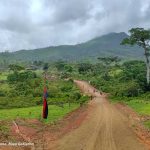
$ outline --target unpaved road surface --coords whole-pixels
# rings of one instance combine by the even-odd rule
[[[87,83],[83,81],[75,81],[78,86],[80,87],[83,92],[95,96],[91,103],[93,107],[93,109],[89,114],[80,127],[68,133],[63,137],[59,140],[54,149],[55,150],[148,150],[145,146],[144,144],[140,143],[140,142],[134,133],[129,127],[128,120],[128,118],[122,114],[111,104],[107,101],[104,94],[101,95],[98,91],[95,92],[94,88]]]

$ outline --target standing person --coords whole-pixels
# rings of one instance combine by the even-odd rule
[[[43,101],[43,118],[46,119],[47,119],[48,115],[48,110],[47,97],[48,97],[47,88],[45,86],[44,88]]]
[[[95,87],[93,91],[95,93],[96,92]]]
[[[47,119],[48,115],[48,108],[47,99],[48,95],[47,88],[47,75],[48,67],[48,63],[45,63],[43,68],[44,72],[44,85],[43,98],[43,118],[46,119]]]
[[[47,119],[48,115],[48,107],[47,100],[48,96],[47,87],[46,83],[47,85],[47,75],[45,70],[44,75],[44,82],[45,86],[44,84],[43,98],[43,118],[46,119]]]

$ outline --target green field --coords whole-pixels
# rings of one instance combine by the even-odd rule
[[[42,106],[38,106],[34,107],[24,108],[10,109],[6,109],[0,110],[0,120],[11,120],[19,118],[26,119],[37,119],[42,120]],[[66,105],[65,103],[64,108],[62,108],[58,106],[53,105],[49,105],[49,112],[48,119],[43,121],[46,122],[50,122],[57,121],[57,120],[62,118],[68,113],[78,108],[80,106],[77,104],[71,104],[70,108],[67,103]]]
[[[128,102],[126,102],[126,103],[137,112],[141,115],[150,115],[150,102],[143,101],[141,100],[142,101],[136,100],[132,100]]]
[[[135,110],[138,114],[143,115],[150,115],[150,102],[148,102],[141,100],[142,101],[138,100],[131,100],[133,101],[126,102],[129,106]],[[150,129],[150,121],[145,121],[144,124],[146,127]]]
[[[126,104],[135,110],[138,114],[143,115],[150,115],[150,102],[146,100],[141,99],[143,98],[138,97],[130,98],[126,98],[118,97],[110,96],[110,99],[112,103],[116,103],[121,102],[122,104],[122,102]]]

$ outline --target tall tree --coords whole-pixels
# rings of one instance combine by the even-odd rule
[[[127,38],[123,39],[122,43],[120,44],[124,45],[126,44],[130,45],[134,45],[136,44],[144,49],[144,53],[146,61],[147,74],[146,75],[147,83],[149,86],[150,80],[150,59],[149,61],[150,53],[150,30],[147,30],[143,28],[131,28],[133,29],[129,30],[130,36]]]

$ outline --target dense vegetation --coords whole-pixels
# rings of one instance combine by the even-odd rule
[[[47,81],[48,93],[48,105],[55,105],[61,108],[72,105],[77,104],[81,105],[87,101],[88,97],[82,95],[79,90],[74,84],[72,79],[78,79],[90,81],[91,84],[100,90],[111,94],[111,99],[114,101],[119,101],[124,102],[131,106],[137,111],[142,114],[150,114],[150,104],[149,100],[150,96],[150,87],[146,81],[146,66],[144,61],[135,60],[131,61],[127,61],[123,62],[117,57],[98,57],[98,63],[91,63],[87,62],[79,63],[70,63],[62,61],[58,61],[54,63],[48,63],[34,62],[35,69],[39,67],[42,69],[28,70],[28,65],[21,67],[17,67],[17,65],[9,65],[10,70],[8,70],[1,72],[0,77],[1,82],[0,87],[0,108],[3,109],[13,108],[28,107],[42,105],[42,95],[44,82],[43,79],[43,69],[48,68],[47,74],[48,82]]]
[[[0,94],[0,108],[10,108],[25,107],[29,107],[38,105],[42,105],[43,100],[42,102],[43,88],[45,83],[44,80],[44,75],[42,70],[31,71],[13,64],[9,66],[10,70],[10,71],[1,72],[0,77],[1,77]],[[67,103],[70,105],[72,103],[80,104],[81,105],[88,100],[88,96],[83,96],[73,82],[73,80],[64,80],[72,71],[72,67],[68,65],[63,64],[62,62],[59,62],[54,64],[55,68],[53,66],[48,70],[48,64],[44,64],[43,69],[47,69],[47,80],[46,85],[48,89],[48,104],[55,105],[59,105],[57,106],[64,107],[62,106]]]
[[[75,86],[72,79],[81,79],[89,81],[92,84],[99,89],[105,92],[109,93],[113,96],[120,97],[125,97],[127,98],[136,97],[149,94],[150,88],[146,81],[146,66],[144,61],[136,60],[122,62],[118,57],[98,57],[98,63],[90,63],[86,62],[82,63],[70,63],[62,61],[57,62],[52,64],[47,64],[49,65],[48,78],[49,78],[48,85],[48,89],[50,94],[49,97],[54,98],[61,97],[61,93],[62,95],[67,97],[70,92],[80,92]],[[7,77],[7,83],[11,89],[12,85],[14,87],[8,93],[14,93],[14,91],[10,92],[14,89],[20,93],[16,93],[20,96],[24,96],[28,95],[35,97],[40,97],[43,86],[43,82],[42,71],[36,70],[38,71],[20,71],[16,73],[15,71],[11,73]],[[0,78],[4,78],[3,74],[7,73],[2,73]],[[21,91],[25,91],[22,94]],[[25,87],[28,85],[30,87]],[[7,93],[7,91],[3,93]]]
[[[17,118],[35,118],[43,121],[42,116],[43,92],[43,88],[46,84],[48,91],[48,97],[47,101],[49,106],[49,113],[48,119],[43,122],[52,122],[57,120],[61,118],[69,112],[79,107],[83,106],[89,99],[89,97],[82,94],[71,79],[66,79],[67,75],[68,77],[72,71],[72,67],[70,65],[60,62],[58,62],[50,66],[48,63],[40,63],[40,68],[42,65],[42,69],[34,70],[28,70],[28,66],[21,66],[17,64],[13,64],[9,65],[9,70],[7,67],[5,71],[0,73],[0,116],[0,120],[9,120]],[[45,70],[47,75],[46,76],[47,80],[45,84],[44,80]],[[34,63],[36,67],[39,66],[39,62]]]
[[[85,63],[77,65],[77,67],[79,72],[78,76],[77,74],[74,74],[75,77],[88,80],[89,81],[96,87],[101,90],[105,92],[111,93],[113,96],[130,97],[138,96],[149,91],[149,87],[146,83],[146,75],[145,63],[142,61],[129,61],[121,64],[112,64],[106,65],[102,63],[93,64],[89,64]]]

